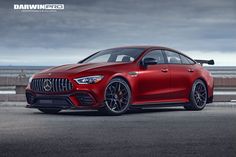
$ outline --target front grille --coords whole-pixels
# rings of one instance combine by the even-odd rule
[[[63,78],[36,78],[38,79],[33,79],[31,83],[31,89],[36,92],[66,92],[72,90],[73,86],[71,82],[67,79]]]

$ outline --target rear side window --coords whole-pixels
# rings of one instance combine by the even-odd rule
[[[190,64],[187,58],[188,57],[186,57],[182,55],[180,55],[180,57],[183,65],[184,64]]]
[[[192,60],[188,58],[186,59],[188,60],[190,64],[194,64],[196,63]]]
[[[167,58],[168,63],[173,64],[181,64],[181,62],[180,55],[178,53],[171,51],[165,50],[165,51]]]
[[[159,64],[164,64],[165,63],[163,54],[161,50],[154,50],[146,54],[143,58],[143,59],[148,58],[152,58],[156,59],[158,65]]]
[[[180,55],[180,57],[183,65],[184,64],[194,64],[194,61],[193,61],[187,57],[186,57],[182,55]]]

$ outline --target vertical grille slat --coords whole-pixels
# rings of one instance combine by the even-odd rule
[[[59,82],[57,78],[56,80],[56,84],[57,84],[55,88],[56,88],[56,92],[60,91],[59,90],[58,86],[58,82]]]
[[[40,92],[44,91],[43,90],[43,82],[41,78],[39,81],[40,88],[39,86]]]
[[[35,78],[37,79],[33,79],[30,86],[31,86],[32,90],[36,92],[46,93],[51,92],[67,92],[71,90],[72,90],[73,86],[71,82],[67,79],[63,78]],[[45,88],[45,82],[46,82],[49,81],[50,86],[49,88]],[[46,90],[47,89],[49,90]]]
[[[55,79],[52,79],[53,91],[53,92],[57,92],[55,90]]]
[[[35,86],[34,87],[35,89],[40,88],[39,85],[39,80],[35,80],[36,82]]]
[[[61,91],[63,91],[63,79],[61,79],[60,88],[61,86]]]
[[[32,80],[34,81],[33,88],[34,90],[38,88],[38,80]]]
[[[66,84],[65,88],[66,86],[66,91],[68,91],[68,85],[67,87],[68,83],[68,80],[66,80]]]
[[[65,81],[66,82],[65,78],[64,80],[63,78],[63,83],[62,88],[63,86],[63,91],[66,91],[65,87],[66,85]]]
[[[42,79],[38,79],[37,81],[37,85],[36,90],[39,89],[41,92],[40,80]]]
[[[61,79],[59,79],[58,88],[59,86],[59,91],[61,91]]]
[[[40,88],[39,84],[39,80],[36,80],[36,84],[35,89],[36,89]]]

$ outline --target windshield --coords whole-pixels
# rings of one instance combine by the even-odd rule
[[[116,49],[111,49],[99,51],[99,52],[91,56],[80,62],[81,63],[90,63],[107,62],[133,62],[144,50],[144,48],[114,48]]]

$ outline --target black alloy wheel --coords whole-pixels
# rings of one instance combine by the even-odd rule
[[[202,110],[206,105],[208,96],[207,91],[207,89],[205,84],[201,79],[200,81],[199,79],[195,81],[192,87],[192,90],[190,96],[190,104],[186,105],[185,108],[185,109],[190,110]]]
[[[104,104],[105,102],[105,106],[103,109],[107,114],[112,115],[119,115],[124,113],[128,110],[130,102],[131,97],[131,93],[129,85],[123,79],[119,78],[114,78],[116,79],[112,79],[105,89],[105,99]]]

